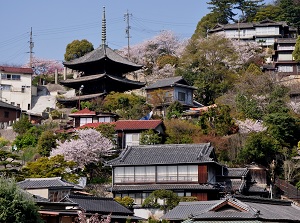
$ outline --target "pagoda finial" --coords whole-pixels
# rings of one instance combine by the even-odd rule
[[[105,12],[105,8],[103,5],[103,9],[102,24],[102,46],[105,46],[106,42],[106,23]]]

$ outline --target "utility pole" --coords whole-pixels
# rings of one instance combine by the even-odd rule
[[[30,56],[30,68],[32,68],[33,56],[33,51],[34,43],[32,39],[32,26],[31,28],[30,35],[30,39],[29,43],[30,51],[29,50]]]
[[[129,39],[131,38],[130,33],[130,28],[131,28],[129,24],[129,17],[133,15],[131,14],[129,14],[128,9],[126,14],[125,12],[124,19],[126,21],[127,25],[125,30],[126,34],[126,38],[128,39],[128,60],[130,57],[130,44]]]

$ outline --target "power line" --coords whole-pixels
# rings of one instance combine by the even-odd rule
[[[131,37],[130,36],[130,28],[131,28],[129,24],[129,17],[133,15],[131,13],[130,15],[127,9],[127,12],[124,16],[124,20],[125,20],[127,25],[125,30],[126,34],[126,36],[128,43],[128,60],[130,57],[130,43],[129,41]]]

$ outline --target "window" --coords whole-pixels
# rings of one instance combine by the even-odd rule
[[[116,167],[114,170],[114,179],[116,183],[120,183],[139,182],[155,182],[155,167],[153,166],[145,166],[141,167]]]
[[[115,177],[114,179],[116,183],[130,182],[134,182],[134,167],[116,167],[114,171],[114,175]]]
[[[157,181],[160,182],[165,182],[169,181],[176,182],[177,180],[177,166],[158,166],[157,169]]]
[[[7,111],[4,112],[4,117],[7,118],[9,118],[9,112]]]
[[[278,66],[278,72],[293,72],[293,66]]]
[[[81,117],[80,120],[80,126],[81,126],[88,123],[92,123],[92,118],[90,117]]]
[[[11,102],[11,106],[12,104],[14,107],[15,103],[16,102]]]
[[[98,121],[101,122],[111,122],[111,117],[99,117]]]
[[[21,75],[13,74],[1,74],[1,79],[6,80],[20,80],[21,79]]]
[[[20,108],[20,104],[17,104],[17,107]]]
[[[155,182],[155,167],[153,166],[145,166],[141,167],[135,167],[135,182]]]
[[[9,85],[1,84],[0,90],[1,89],[3,91],[11,91],[11,85]]]
[[[140,134],[138,133],[129,133],[125,134],[126,147],[128,144],[129,146],[132,145],[139,145]]]
[[[185,101],[186,95],[184,92],[178,92],[178,100],[181,101]]]

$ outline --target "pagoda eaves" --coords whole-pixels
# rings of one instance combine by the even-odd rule
[[[97,74],[102,73],[106,73],[119,76],[126,73],[135,71],[139,70],[143,67],[128,60],[117,53],[106,45],[102,45],[94,50],[79,58],[75,59],[71,61],[67,61],[63,63],[65,67],[75,70],[84,72],[84,75]]]

